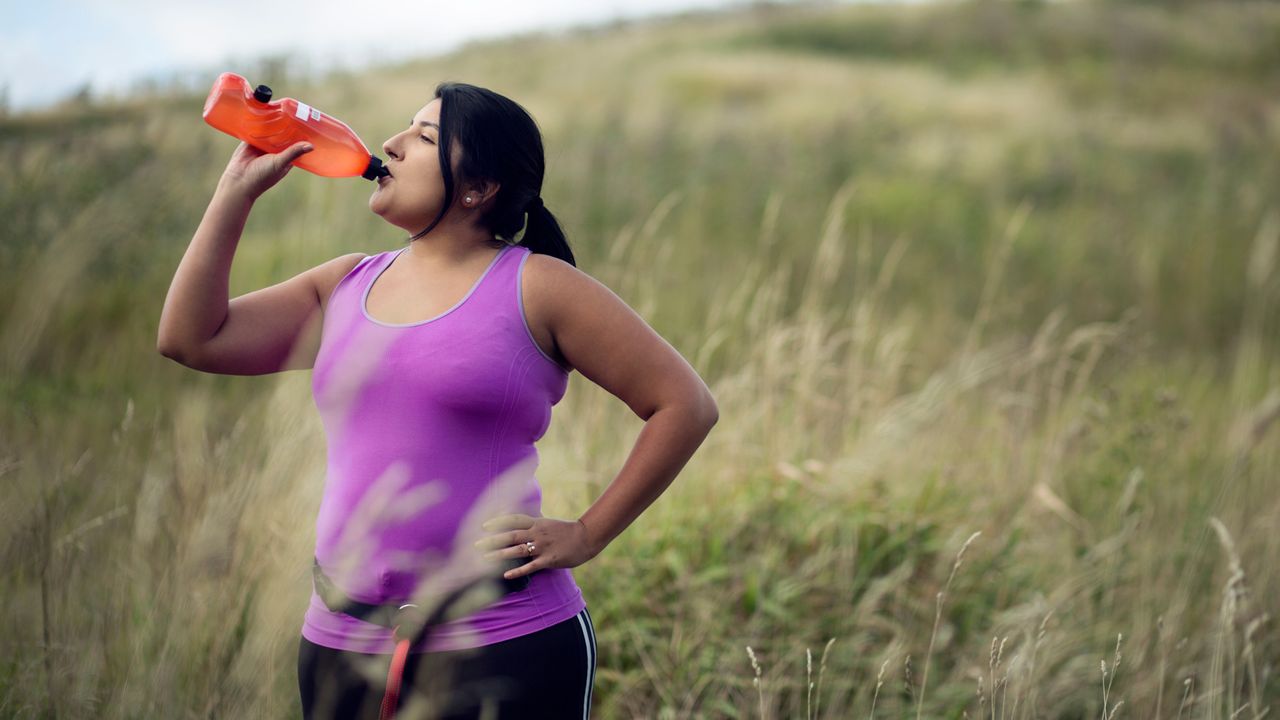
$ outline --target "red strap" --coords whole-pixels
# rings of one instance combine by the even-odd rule
[[[388,674],[385,693],[381,707],[380,720],[390,720],[394,717],[400,691],[404,668],[407,660],[411,640],[402,639],[397,642],[391,661]]]

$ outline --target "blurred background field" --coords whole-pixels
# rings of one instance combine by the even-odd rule
[[[598,558],[574,571],[596,621],[600,653],[593,714],[599,717],[1259,718],[1278,711],[1280,510],[1280,6],[1264,3],[1147,4],[972,1],[898,6],[775,5],[473,44],[447,56],[314,80],[290,78],[286,62],[234,70],[347,121],[375,151],[449,78],[491,87],[523,103],[541,124],[549,158],[545,203],[563,221],[581,269],[608,285],[690,360],[718,397],[721,421],[672,487]],[[306,371],[261,377],[212,377],[179,366],[155,352],[156,325],[169,282],[236,142],[201,122],[202,95],[153,96],[144,103],[85,103],[0,119],[0,479],[0,717],[297,717],[296,642],[306,599],[325,448]],[[281,281],[339,254],[399,248],[403,236],[367,210],[368,184],[294,172],[254,207],[231,274],[232,296]],[[622,403],[576,374],[540,446],[545,515],[576,518],[620,469],[642,424]]]

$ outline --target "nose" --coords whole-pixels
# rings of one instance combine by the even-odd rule
[[[382,148],[384,154],[391,158],[399,160],[401,158],[395,149],[395,144],[400,136],[400,134],[396,134],[389,138],[383,143]]]

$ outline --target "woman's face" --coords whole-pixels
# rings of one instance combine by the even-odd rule
[[[444,199],[445,190],[438,151],[440,99],[436,98],[420,109],[414,116],[409,126],[383,143],[382,150],[387,157],[386,166],[392,175],[379,179],[369,202],[370,210],[390,223],[415,234],[429,225],[439,213]],[[455,145],[453,156],[458,153]]]

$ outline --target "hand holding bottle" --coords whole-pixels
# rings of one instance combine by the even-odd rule
[[[254,200],[276,184],[292,169],[294,160],[314,148],[306,141],[295,143],[279,153],[267,153],[242,141],[233,153],[219,183],[220,187],[243,194]]]

